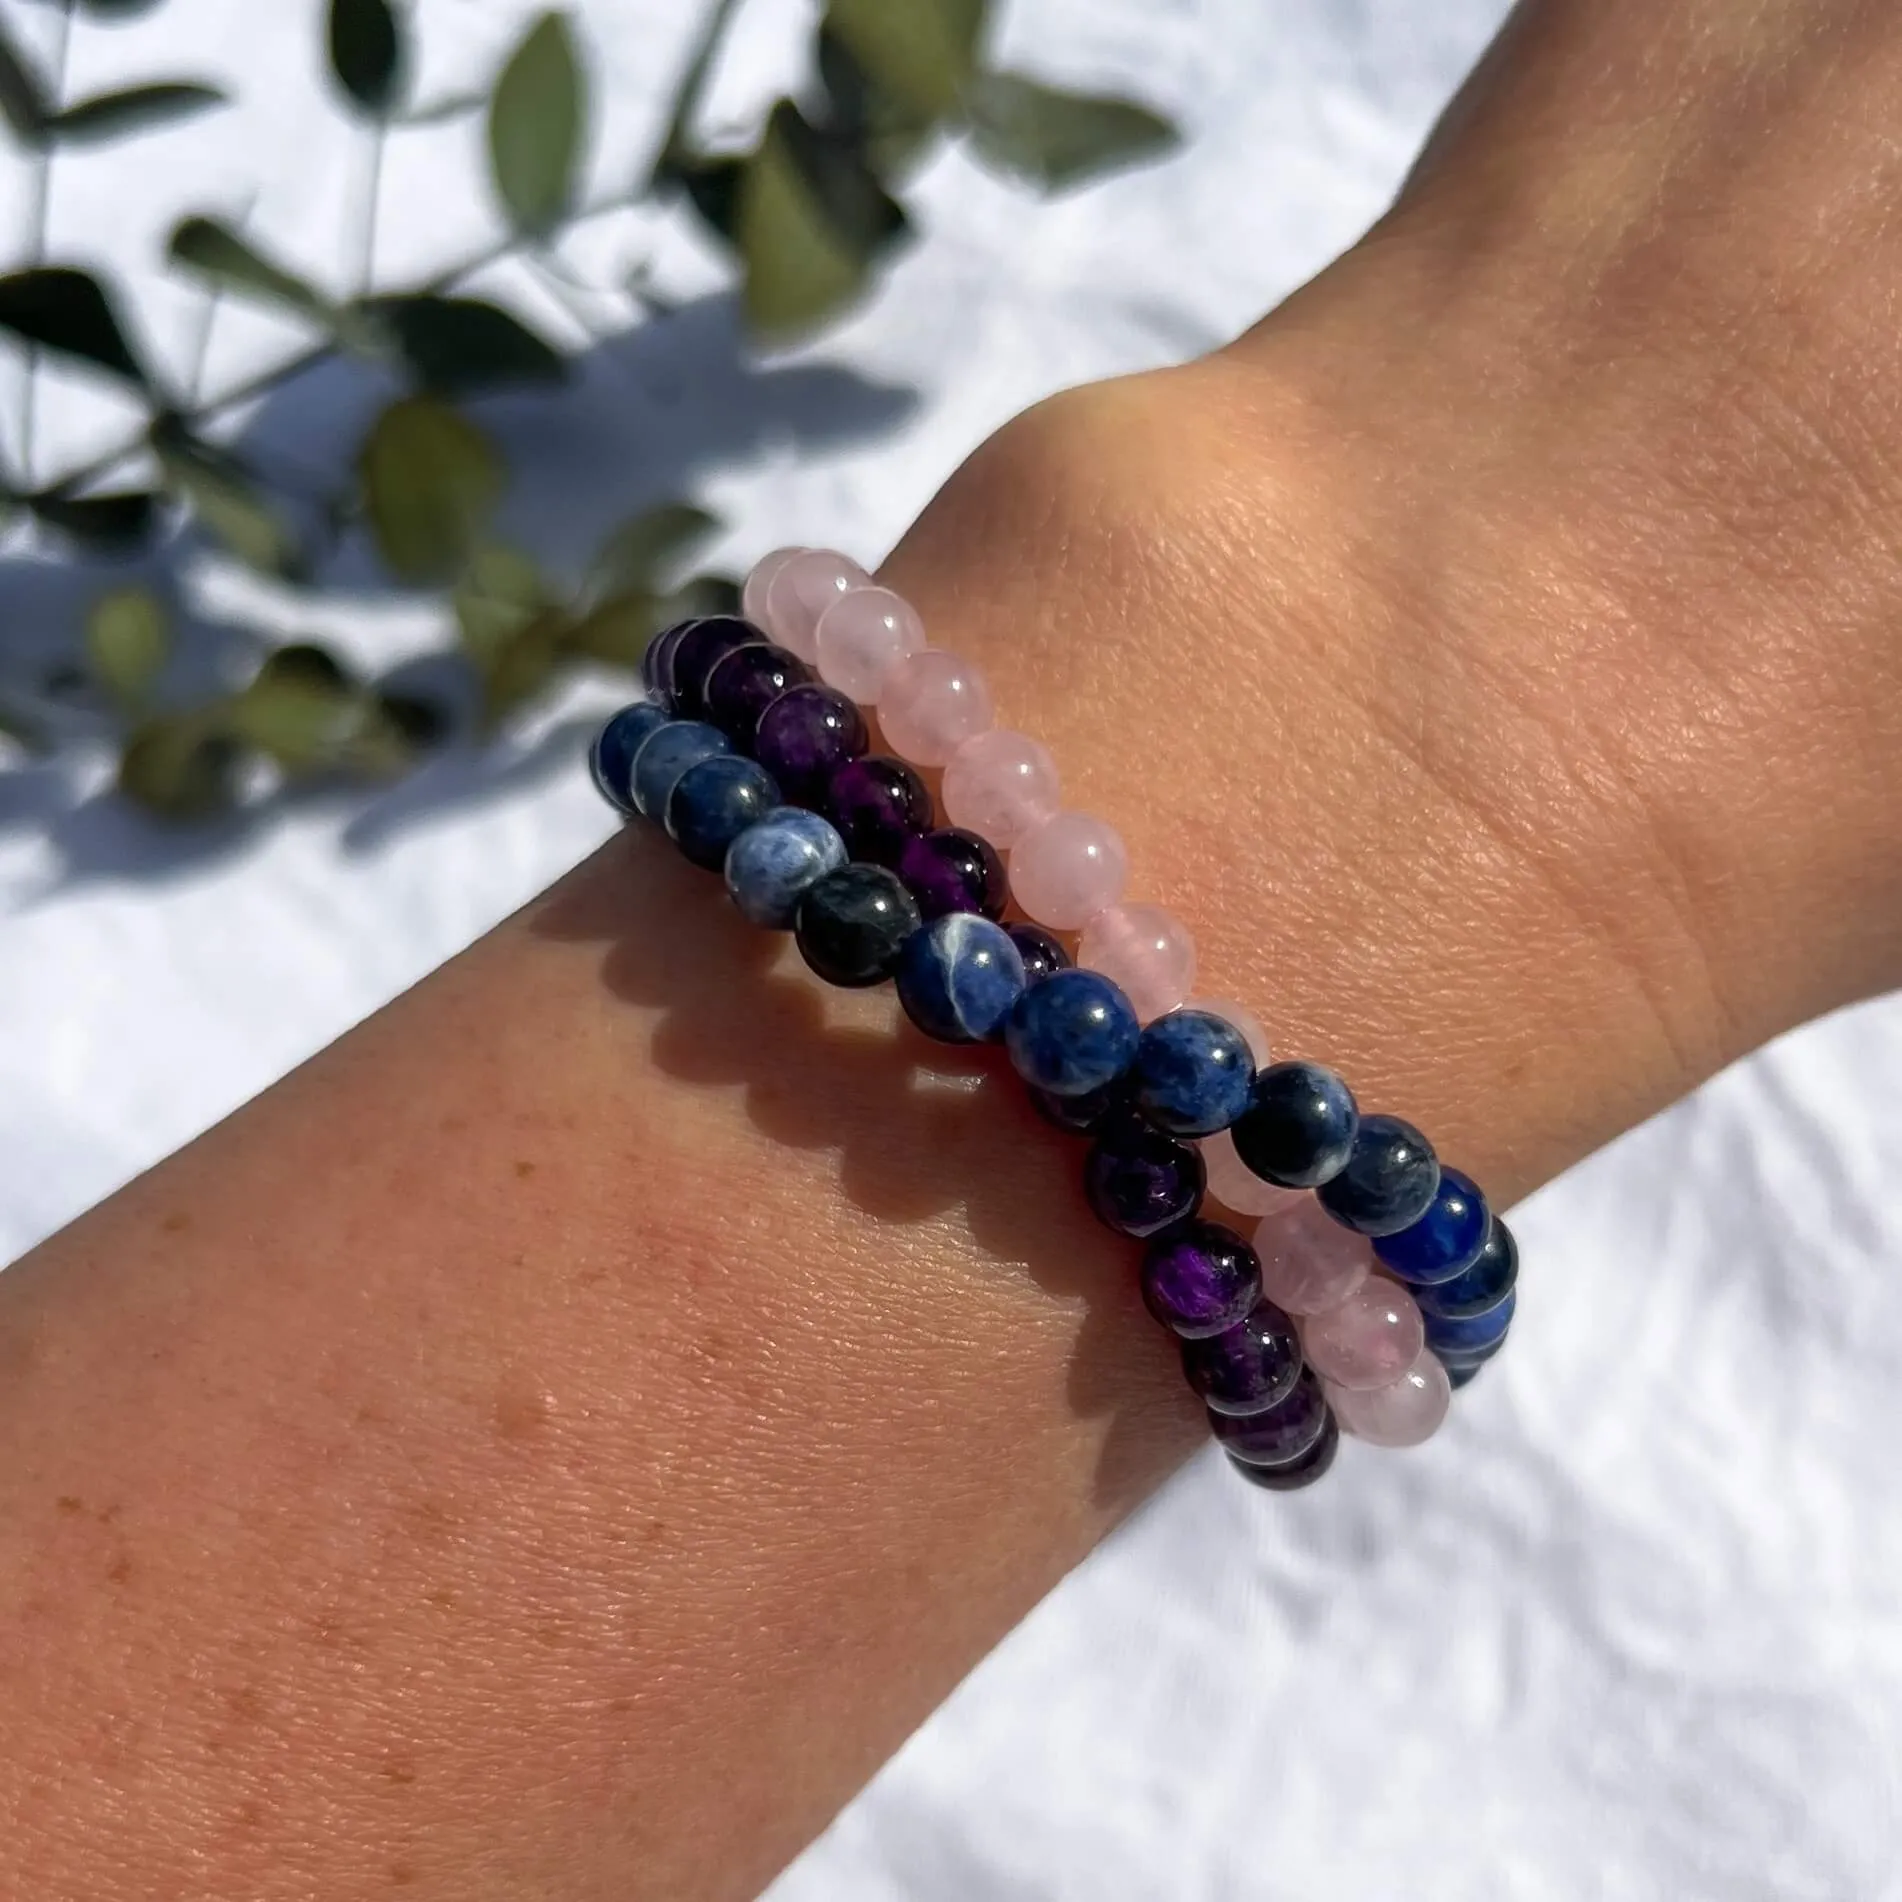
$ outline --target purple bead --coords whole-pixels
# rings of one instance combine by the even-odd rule
[[[814,683],[795,687],[775,700],[759,720],[754,746],[755,756],[775,777],[793,803],[816,808],[838,768],[863,753],[869,741],[866,725],[855,703],[835,689]]]
[[[825,809],[854,860],[895,867],[908,840],[930,829],[933,823],[932,797],[917,773],[905,763],[885,755],[855,759],[835,770],[826,792]]]
[[[652,697],[671,711],[673,707],[674,683],[673,660],[681,639],[697,623],[694,618],[672,624],[652,637],[643,653],[641,667],[643,681]]]
[[[1062,1096],[1031,1086],[1027,1092],[1034,1108],[1045,1121],[1069,1135],[1094,1135],[1103,1124],[1114,1115],[1126,1120],[1130,1110],[1130,1093],[1126,1078],[1120,1078],[1082,1095]]]
[[[1085,1163],[1084,1186],[1091,1208],[1107,1226],[1123,1234],[1145,1239],[1195,1213],[1206,1184],[1206,1169],[1199,1149],[1153,1130],[1133,1117],[1118,1117],[1099,1132]]]
[[[973,912],[994,920],[1002,914],[1007,896],[1007,882],[1002,862],[989,843],[974,833],[956,828],[942,828],[909,838],[902,848],[896,869],[916,896],[927,921],[955,912]]]
[[[1260,1298],[1260,1266],[1256,1255],[1243,1238],[1218,1223],[1197,1220],[1169,1230],[1152,1240],[1145,1254],[1141,1274],[1142,1295],[1152,1317],[1184,1338],[1199,1338],[1223,1333],[1245,1320]]]
[[[1061,970],[1070,968],[1073,961],[1058,938],[1041,926],[1028,922],[1017,922],[1006,926],[1008,934],[1016,944],[1023,959],[1027,982],[1034,983]]]
[[[1260,1414],[1285,1399],[1294,1388],[1302,1367],[1301,1345],[1292,1320],[1274,1304],[1262,1300],[1244,1321],[1219,1335],[1182,1341],[1182,1362],[1190,1385],[1214,1412],[1239,1415]]]
[[[1319,1380],[1312,1370],[1304,1367],[1291,1392],[1282,1400],[1264,1412],[1240,1417],[1209,1410],[1207,1419],[1213,1435],[1237,1463],[1268,1467],[1284,1465],[1308,1452],[1324,1432],[1330,1411]]]
[[[1321,1432],[1308,1451],[1283,1465],[1263,1466],[1249,1463],[1229,1454],[1231,1467],[1240,1476],[1260,1489],[1282,1493],[1300,1490],[1324,1477],[1333,1464],[1339,1448],[1340,1429],[1331,1409],[1326,1409]]]
[[[767,641],[763,632],[740,616],[712,616],[695,621],[683,631],[672,655],[672,694],[677,718],[700,720],[707,716],[706,688],[714,667],[735,649]]]
[[[741,749],[752,751],[759,719],[782,694],[812,679],[810,668],[787,650],[768,643],[753,643],[733,649],[717,662],[707,677],[705,693],[706,719],[728,735]]]

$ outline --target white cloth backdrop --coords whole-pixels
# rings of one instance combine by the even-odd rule
[[[1890,1001],[1796,1035],[1552,1187],[1521,1213],[1530,1266],[1513,1352],[1468,1394],[1441,1440],[1413,1456],[1346,1455],[1331,1484],[1289,1502],[1255,1497],[1203,1459],[1066,1584],[995,1654],[773,1891],[775,1902],[1397,1902],[1875,1902],[1902,1896],[1896,1765],[1902,1738],[1902,1517],[1893,1506],[1902,1315],[1891,1272],[1902,1238],[1902,1007]],[[1176,160],[1044,206],[947,155],[918,188],[925,239],[862,318],[801,357],[748,366],[717,302],[699,302],[671,331],[595,350],[559,413],[495,402],[486,413],[557,496],[515,526],[559,559],[629,507],[687,484],[726,516],[734,563],[780,540],[834,541],[874,558],[987,430],[1054,387],[1186,356],[1229,335],[1352,241],[1389,195],[1432,117],[1497,23],[1503,0],[1013,0],[1002,37],[1009,58],[1063,81],[1129,86],[1181,118],[1190,144]],[[0,777],[0,1249],[18,1252],[227,1112],[453,952],[591,849],[609,824],[573,762],[577,720],[600,701],[581,689],[501,763],[452,758],[368,806],[308,804],[255,829],[173,843],[95,799],[106,762],[81,757]],[[164,231],[182,209],[222,209],[339,289],[351,287],[362,145],[313,80],[316,0],[175,0],[140,25],[81,34],[74,84],[188,71],[225,80],[242,104],[124,155],[61,160],[50,205],[54,255],[109,259],[131,276],[142,333],[183,374],[201,305],[157,268]],[[591,0],[577,8],[609,85],[594,182],[632,177],[698,9],[679,0]],[[476,138],[467,124],[401,138],[388,171],[380,266],[386,276],[475,254],[494,230],[465,181]],[[422,0],[423,94],[453,93],[487,73],[530,9],[519,0]],[[571,255],[606,283],[648,255],[683,297],[718,291],[716,263],[678,230],[626,213],[590,225]],[[369,570],[342,611],[253,599],[257,611],[385,660],[430,632],[428,610],[383,595]],[[799,0],[755,0],[721,74],[714,113],[739,119],[782,77],[811,17]],[[375,391],[321,377],[278,400],[254,427],[316,462],[345,448]],[[78,381],[58,381],[40,406],[41,473],[107,441],[120,417]],[[71,572],[7,562],[10,649],[74,612]],[[208,381],[221,388],[298,342],[268,319],[225,313],[210,340]],[[212,565],[188,578],[202,633],[256,595]],[[0,169],[0,217],[23,244],[29,193],[17,158]],[[493,278],[553,327],[571,321],[543,289]],[[24,37],[47,44],[48,9],[0,0]],[[16,371],[0,371],[0,428],[17,440]]]

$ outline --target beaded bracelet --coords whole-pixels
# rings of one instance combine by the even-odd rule
[[[1383,1447],[1417,1445],[1439,1428],[1451,1398],[1504,1343],[1516,1306],[1517,1244],[1478,1188],[1401,1118],[1362,1114],[1344,1080],[1316,1062],[1273,1061],[1259,1024],[1240,1007],[1190,1002],[1196,960],[1190,934],[1162,907],[1121,902],[1129,865],[1120,836],[1101,819],[1061,807],[1056,763],[1036,739],[996,727],[988,686],[966,661],[928,645],[917,611],[842,554],[787,548],[765,557],[746,581],[741,614],[684,621],[655,637],[642,663],[649,698],[616,712],[594,741],[589,763],[598,789],[624,814],[658,820],[691,862],[722,873],[733,902],[752,923],[793,932],[806,963],[829,983],[857,988],[893,979],[904,1011],[924,1034],[952,1043],[1001,1042],[1046,1121],[1089,1140],[1083,1187],[1106,1226],[1145,1243],[1140,1286],[1149,1311],[1178,1337],[1184,1371],[1235,1471],[1269,1491],[1302,1488],[1330,1469],[1342,1430]],[[1252,1241],[1203,1213],[1204,1197],[1256,1225]],[[863,707],[872,707],[890,754],[872,754]],[[940,769],[944,825],[918,769]]]

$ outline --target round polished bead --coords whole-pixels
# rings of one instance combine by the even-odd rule
[[[1329,1409],[1318,1378],[1304,1366],[1294,1386],[1280,1402],[1259,1413],[1240,1416],[1206,1410],[1210,1431],[1234,1460],[1241,1464],[1269,1467],[1285,1465],[1307,1453],[1324,1433]]]
[[[903,845],[896,869],[913,891],[927,920],[955,912],[973,912],[994,920],[1002,913],[1008,893],[1003,864],[985,838],[959,828],[946,827],[912,837]]]
[[[1028,833],[1055,815],[1059,807],[1060,782],[1054,759],[1046,747],[1029,736],[1004,728],[978,734],[960,746],[945,768],[941,795],[950,821],[983,835],[1001,851],[1009,851]]]
[[[1348,1163],[1360,1119],[1354,1098],[1342,1079],[1324,1066],[1310,1062],[1290,1061],[1268,1065],[1254,1077],[1249,1107],[1231,1128],[1236,1151],[1245,1165],[1263,1179],[1283,1187],[1312,1188],[1336,1175]]]
[[[1223,1333],[1241,1323],[1253,1310],[1260,1296],[1258,1265],[1253,1251],[1242,1237],[1218,1223],[1193,1219],[1154,1237],[1145,1252],[1141,1273],[1142,1295],[1152,1317],[1185,1339]]]
[[[823,798],[837,769],[864,753],[869,739],[864,721],[853,701],[836,690],[817,683],[797,686],[776,699],[760,718],[754,739],[755,756],[774,774],[793,802],[814,806]]]
[[[681,640],[696,623],[696,617],[671,624],[653,636],[643,651],[641,669],[643,683],[653,698],[671,711],[674,691],[673,658]]]
[[[896,664],[887,675],[876,704],[881,729],[892,749],[915,764],[927,767],[944,767],[963,744],[991,727],[994,715],[990,690],[981,673],[970,662],[946,650],[925,648]]]
[[[1290,1318],[1274,1305],[1263,1300],[1239,1325],[1214,1336],[1182,1341],[1182,1364],[1190,1384],[1213,1412],[1238,1415],[1257,1414],[1277,1405],[1294,1390],[1303,1364],[1300,1340]]]
[[[1009,924],[1006,928],[1024,960],[1027,982],[1034,983],[1060,970],[1071,968],[1072,962],[1066,949],[1052,933],[1034,924],[1019,921]]]
[[[1128,878],[1128,854],[1119,833],[1104,821],[1084,812],[1062,811],[1020,839],[1010,856],[1010,882],[1017,903],[1035,921],[1059,931],[1081,931],[1097,913],[1119,901]]]
[[[1083,928],[1076,962],[1110,976],[1124,988],[1145,1024],[1181,1007],[1193,987],[1196,964],[1194,939],[1178,918],[1166,908],[1150,904],[1115,904],[1096,913]]]
[[[1057,973],[1024,991],[1006,1020],[1005,1039],[1011,1062],[1026,1083],[1062,1095],[1080,1095],[1109,1083],[1127,1070],[1141,1033],[1134,1013],[1117,986],[1096,973],[1073,970]]]
[[[818,622],[814,639],[820,678],[862,705],[874,705],[887,678],[898,663],[925,647],[924,625],[914,608],[891,590],[869,585],[846,593],[827,606]]]
[[[1116,1232],[1140,1238],[1149,1237],[1196,1213],[1206,1183],[1201,1158],[1193,1145],[1165,1136],[1125,1113],[1111,1116],[1099,1125],[1083,1171],[1086,1198],[1101,1221]]]
[[[739,836],[780,804],[780,793],[770,774],[752,760],[732,754],[711,756],[689,767],[676,782],[665,806],[665,828],[688,860],[704,869],[722,871],[730,848]]]
[[[1285,1188],[1265,1181],[1244,1165],[1235,1150],[1231,1131],[1223,1130],[1200,1142],[1207,1166],[1210,1197],[1237,1214],[1258,1217],[1278,1212],[1308,1198],[1309,1191]]]
[[[1449,1364],[1443,1361],[1451,1390],[1457,1392],[1472,1382],[1481,1370],[1483,1362]]]
[[[1412,1367],[1425,1345],[1422,1317],[1406,1289],[1381,1277],[1369,1277],[1345,1301],[1304,1319],[1302,1337],[1308,1361],[1325,1380],[1345,1389],[1366,1390],[1390,1384]]]
[[[964,911],[939,916],[905,940],[894,974],[900,1002],[914,1024],[932,1038],[955,1043],[981,1042],[994,1037],[1025,986],[1021,956],[1005,931],[990,920]]]
[[[646,700],[624,707],[609,718],[591,744],[588,767],[597,790],[624,815],[636,812],[632,788],[632,772],[634,757],[645,740],[668,720],[668,714],[656,701]]]
[[[1325,1382],[1326,1397],[1343,1430],[1370,1444],[1387,1448],[1406,1448],[1422,1444],[1437,1431],[1449,1411],[1452,1388],[1445,1369],[1431,1353],[1422,1353],[1398,1379],[1379,1388],[1357,1390]]]
[[[1516,1310],[1516,1292],[1512,1292],[1484,1314],[1457,1320],[1428,1315],[1424,1320],[1424,1337],[1435,1352],[1455,1356],[1469,1356],[1495,1349],[1504,1340]]]
[[[892,974],[906,939],[923,924],[914,898],[896,875],[881,867],[849,863],[817,880],[801,898],[795,918],[796,943],[809,966],[828,982],[842,987],[861,988],[877,984]]]
[[[769,627],[769,592],[771,583],[781,569],[794,557],[809,551],[803,547],[789,546],[773,550],[759,559],[748,573],[742,588],[741,611],[747,619],[762,627]]]
[[[933,818],[931,795],[918,774],[904,762],[880,754],[853,760],[837,769],[828,783],[824,805],[854,859],[895,867],[909,839],[932,828]]]
[[[817,660],[816,637],[818,622],[827,610],[852,589],[870,586],[870,578],[856,562],[835,551],[810,548],[788,558],[777,567],[766,588],[766,628],[774,640],[810,664]]]
[[[1292,1314],[1309,1315],[1332,1309],[1353,1295],[1369,1277],[1375,1262],[1367,1239],[1336,1224],[1307,1192],[1294,1192],[1299,1199],[1267,1215],[1255,1230],[1253,1241],[1262,1265],[1264,1293]]]
[[[1309,1451],[1284,1465],[1271,1467],[1248,1464],[1231,1453],[1229,1457],[1232,1470],[1255,1487],[1272,1492],[1290,1492],[1302,1489],[1325,1477],[1337,1457],[1340,1437],[1339,1426],[1330,1409],[1324,1416],[1322,1431]]]
[[[1518,1252],[1515,1240],[1502,1217],[1492,1216],[1487,1237],[1474,1261],[1454,1278],[1430,1286],[1415,1288],[1415,1298],[1424,1315],[1451,1321],[1472,1319],[1490,1312],[1515,1289],[1518,1270]]]
[[[1046,1122],[1068,1134],[1095,1135],[1113,1117],[1126,1119],[1130,1115],[1127,1077],[1120,1077],[1098,1089],[1074,1096],[1060,1096],[1032,1087],[1027,1093],[1033,1106]]]
[[[1248,1106],[1254,1067],[1252,1054],[1242,1034],[1225,1020],[1200,1012],[1179,1010],[1153,1020],[1141,1034],[1131,1071],[1136,1106],[1155,1126],[1178,1136],[1207,1136],[1227,1127]]]
[[[1197,1010],[1223,1019],[1241,1033],[1248,1044],[1255,1069],[1266,1067],[1271,1061],[1269,1041],[1264,1027],[1259,1018],[1245,1007],[1231,1001],[1192,998],[1182,1007],[1187,1010]]]
[[[1423,1216],[1408,1226],[1374,1241],[1375,1253],[1392,1274],[1412,1285],[1426,1287],[1452,1280],[1473,1264],[1482,1249],[1490,1223],[1490,1212],[1485,1198],[1475,1183],[1460,1171],[1442,1167],[1433,1200]]]
[[[1441,1169],[1430,1143],[1414,1126],[1395,1116],[1371,1115],[1362,1118],[1346,1165],[1317,1189],[1318,1200],[1333,1218],[1356,1231],[1376,1238],[1391,1235],[1419,1220],[1433,1204]]]
[[[731,743],[723,733],[700,721],[671,721],[653,730],[633,757],[632,790],[636,810],[658,822],[664,819],[667,802],[679,778],[688,768],[706,758],[732,752]]]
[[[751,751],[761,715],[786,692],[811,680],[811,671],[790,651],[769,643],[755,642],[729,651],[714,665],[707,678],[704,696],[707,720],[728,734],[737,747]]]
[[[714,668],[737,648],[766,643],[763,631],[740,616],[712,616],[695,621],[681,636],[672,658],[673,702],[676,718],[704,719],[708,712],[706,692]]]
[[[794,925],[799,901],[814,882],[847,863],[845,847],[836,830],[823,817],[800,808],[778,806],[733,840],[724,867],[728,891],[738,909],[751,923],[771,929],[790,930]]]

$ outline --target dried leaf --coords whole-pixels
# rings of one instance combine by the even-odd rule
[[[348,97],[371,116],[384,117],[391,112],[401,93],[406,62],[401,23],[388,0],[331,0],[328,23],[329,69]]]
[[[374,426],[360,456],[360,474],[370,521],[381,556],[394,576],[418,585],[455,575],[484,534],[502,492],[504,476],[500,456],[486,435],[442,402],[427,396],[402,399],[385,410]]]
[[[100,142],[188,118],[229,101],[227,95],[217,88],[190,82],[158,82],[98,95],[55,113],[45,121],[45,133],[61,144],[77,145]]]
[[[108,294],[89,272],[69,267],[35,267],[0,278],[0,326],[33,344],[77,358],[122,378],[141,389],[150,388],[146,374],[132,352]]]
[[[987,0],[837,0],[830,0],[824,22],[826,30],[850,50],[858,66],[888,98],[928,122],[952,111],[974,70],[988,10]]]
[[[671,569],[688,559],[720,526],[719,518],[692,504],[671,503],[643,512],[615,528],[601,543],[589,567],[590,591],[603,595],[631,588],[652,591]]]
[[[205,216],[186,217],[173,231],[167,250],[172,261],[197,271],[225,289],[285,307],[305,319],[330,327],[336,314],[333,304],[320,291],[262,254],[227,224]]]
[[[502,308],[481,299],[422,294],[378,298],[361,306],[365,315],[387,331],[418,384],[444,395],[465,395],[511,385],[556,383],[566,378],[566,362],[554,348]]]
[[[1179,142],[1175,127],[1149,109],[1128,100],[1067,92],[1009,73],[985,73],[966,92],[966,109],[976,153],[992,165],[1048,189],[1059,189],[1163,153]]]
[[[23,498],[24,505],[41,522],[102,554],[124,553],[142,546],[150,537],[157,523],[160,496],[146,490],[77,497],[54,489]]]
[[[488,129],[492,179],[513,228],[527,236],[544,236],[564,219],[573,206],[578,184],[585,107],[584,84],[566,14],[553,11],[543,14],[520,43],[499,80],[491,104]]]
[[[86,650],[92,674],[123,703],[135,704],[143,700],[171,650],[169,618],[161,601],[147,588],[135,587],[111,591],[97,599],[86,622]]]

